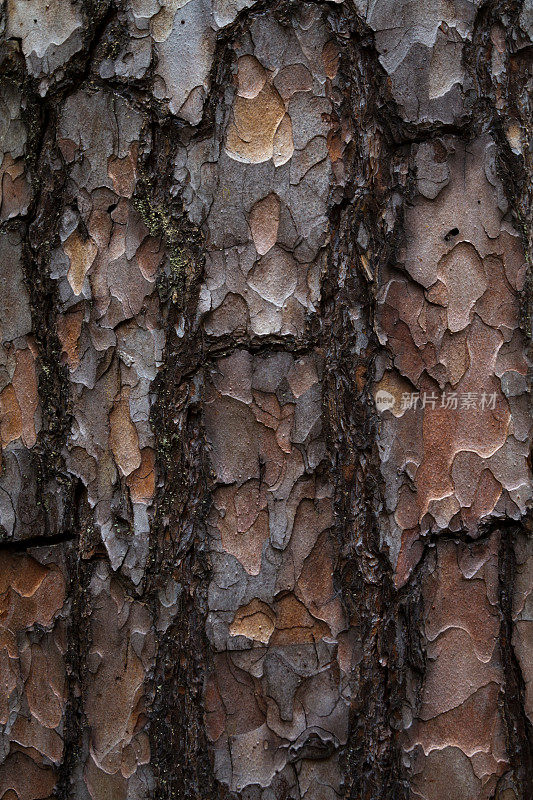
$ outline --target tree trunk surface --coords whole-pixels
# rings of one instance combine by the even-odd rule
[[[532,0],[358,0],[309,2],[278,0],[8,0],[2,19],[0,98],[0,596],[0,800],[533,800],[533,561],[528,384],[532,179]]]

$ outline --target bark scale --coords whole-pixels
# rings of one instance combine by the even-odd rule
[[[527,371],[530,327],[531,189],[531,8],[529,2],[256,2],[248,0],[9,1],[2,19],[0,118],[0,445],[1,736],[0,795],[5,800],[77,799],[403,800],[528,800],[533,794],[531,473]]]

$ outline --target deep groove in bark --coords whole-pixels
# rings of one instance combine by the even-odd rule
[[[335,594],[341,598],[359,651],[353,669],[348,741],[340,747],[345,800],[409,800],[413,776],[405,765],[403,712],[412,689],[419,711],[428,664],[423,587],[439,548],[486,548],[501,531],[499,559],[499,642],[504,676],[499,705],[505,721],[509,767],[493,796],[498,800],[510,786],[519,800],[533,797],[532,728],[526,712],[526,684],[512,639],[517,538],[530,534],[527,522],[487,515],[474,529],[434,530],[419,537],[420,557],[398,590],[384,524],[387,491],[378,448],[383,424],[373,402],[377,359],[394,348],[379,340],[377,318],[382,274],[404,277],[405,217],[418,198],[412,157],[420,145],[469,144],[488,132],[496,144],[498,173],[529,260],[533,252],[531,220],[531,153],[516,154],[508,135],[508,121],[518,120],[526,132],[532,125],[525,88],[530,51],[520,30],[521,4],[513,0],[490,0],[476,8],[471,32],[463,44],[462,64],[473,85],[452,122],[411,120],[394,94],[393,80],[384,65],[376,32],[359,15],[361,4],[316,2],[341,53],[339,86],[332,91],[331,133],[348,132],[344,153],[345,184],[330,182],[327,264],[321,279],[320,305],[298,333],[206,333],[196,316],[210,247],[203,225],[193,224],[187,215],[185,190],[172,175],[180,147],[205,142],[222,143],[233,113],[239,44],[256,21],[276,20],[290,33],[304,4],[292,0],[262,0],[238,11],[233,21],[218,32],[199,124],[172,113],[159,94],[156,49],[153,41],[144,78],[102,77],[99,68],[106,58],[117,59],[130,34],[124,5],[118,0],[86,0],[84,41],[42,91],[25,62],[21,39],[13,35],[0,54],[6,82],[23,92],[21,118],[29,129],[26,162],[32,180],[29,208],[0,224],[0,235],[20,232],[37,356],[43,424],[35,445],[25,449],[36,477],[35,518],[20,538],[0,538],[1,557],[22,558],[54,550],[65,555],[67,576],[68,640],[64,655],[67,695],[62,724],[63,753],[54,794],[62,800],[77,797],[87,769],[91,724],[84,703],[94,688],[91,616],[100,602],[90,591],[99,568],[110,570],[107,546],[94,523],[93,502],[81,477],[67,469],[64,455],[74,421],[72,388],[56,324],[64,311],[57,281],[51,277],[51,251],[59,245],[59,218],[66,205],[83,205],[71,176],[73,166],[61,151],[59,128],[65,102],[79,93],[90,98],[106,93],[143,116],[132,194],[123,201],[136,211],[164,254],[154,286],[165,343],[162,366],[150,389],[150,422],[157,450],[155,498],[150,506],[149,553],[143,578],[137,583],[119,565],[113,575],[114,591],[133,607],[148,609],[157,647],[141,681],[144,706],[139,727],[146,725],[150,741],[151,796],[156,800],[259,800],[256,784],[235,793],[218,781],[205,723],[205,684],[216,654],[206,632],[209,583],[213,574],[207,523],[217,485],[205,423],[204,395],[209,372],[227,357],[244,352],[258,359],[286,352],[296,359],[324,355],[322,417],[328,454],[316,473],[330,472],[334,487]],[[111,510],[125,540],[134,532],[127,476],[119,474],[121,498]],[[274,775],[268,800],[304,800],[285,775]],[[177,609],[163,630],[162,595],[173,580],[177,588]],[[531,333],[531,275],[520,297],[521,327]],[[491,65],[499,35],[505,36],[503,93]],[[296,752],[287,762],[293,778],[305,758]],[[447,242],[462,232],[460,224],[448,227]],[[322,759],[327,749],[311,749],[310,761]],[[369,243],[361,245],[357,235],[363,222]],[[83,220],[84,242],[90,236]]]

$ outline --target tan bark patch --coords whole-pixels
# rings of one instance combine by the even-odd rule
[[[22,416],[22,441],[26,447],[32,447],[36,441],[36,413],[39,405],[38,386],[35,359],[30,349],[28,348],[22,350],[18,350],[16,354],[16,366],[13,378],[13,384]]]
[[[238,71],[237,75],[238,87],[238,95],[243,98],[252,99],[256,97],[263,88],[265,84],[267,76],[267,72],[256,58],[250,55],[244,55],[238,59]]]
[[[253,640],[266,644],[268,643],[275,627],[275,614],[267,604],[255,599],[247,605],[239,609],[230,627],[230,634],[233,636],[241,635]]]
[[[338,69],[339,61],[339,49],[336,43],[332,40],[331,40],[325,44],[322,51],[322,59],[327,77],[331,79],[335,78]]]
[[[155,487],[155,453],[153,449],[149,448],[144,448],[141,452],[141,463],[139,467],[129,475],[126,481],[130,489],[130,495],[132,502],[138,502],[148,504],[154,495]]]
[[[60,316],[57,321],[57,328],[58,336],[62,346],[62,350],[66,358],[68,366],[71,371],[75,370],[78,366],[80,357],[78,348],[84,314],[83,310],[76,311]]]
[[[278,197],[273,193],[271,193],[264,198],[256,203],[251,210],[249,222],[255,247],[259,255],[265,255],[276,243],[280,217],[280,202]]]
[[[129,153],[124,158],[114,157],[108,158],[108,175],[112,179],[114,191],[122,197],[130,198],[135,188],[136,180],[136,168],[138,149],[138,144],[134,143]]]
[[[292,156],[294,152],[294,147],[292,125],[291,119],[289,115],[285,114],[280,123],[273,138],[273,162],[275,166],[280,166],[286,163]]]
[[[129,407],[129,389],[123,389],[115,403],[109,415],[110,427],[110,444],[113,455],[122,475],[128,476],[141,465],[141,455],[137,430],[131,419]]]
[[[9,383],[0,394],[0,435],[2,447],[19,438],[22,434],[22,414],[13,385]]]
[[[83,240],[78,232],[74,231],[64,243],[63,247],[70,262],[70,266],[67,274],[67,278],[74,293],[77,296],[81,294],[85,278],[95,259],[98,251],[96,244],[91,239]]]
[[[276,89],[268,84],[252,100],[238,95],[235,99],[233,111],[233,117],[228,129],[226,143],[226,150],[231,157],[237,160],[252,163],[258,163],[272,159],[274,147],[274,138],[279,125],[285,114],[285,105]]]

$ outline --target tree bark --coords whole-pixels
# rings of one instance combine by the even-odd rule
[[[533,11],[529,0],[440,2],[236,0],[8,0],[1,25],[0,132],[0,595],[0,800],[216,800],[530,800],[533,795],[533,570],[528,373],[531,320],[531,70]]]

